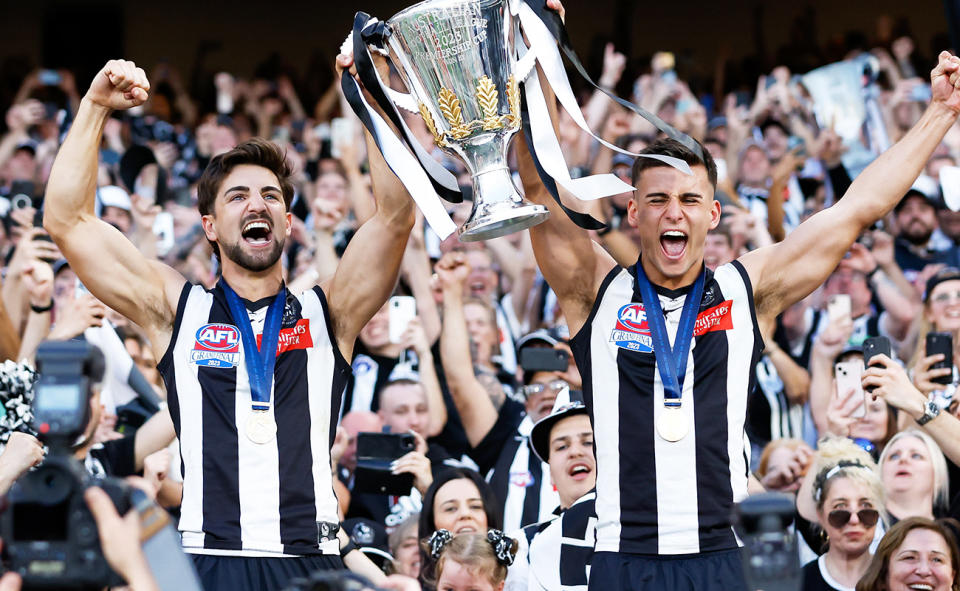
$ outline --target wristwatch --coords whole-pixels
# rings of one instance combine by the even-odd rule
[[[915,421],[921,426],[925,425],[938,416],[941,412],[939,406],[933,401],[927,401],[924,410],[924,414]]]

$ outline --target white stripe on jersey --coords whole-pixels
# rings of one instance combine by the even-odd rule
[[[203,525],[203,477],[202,392],[197,377],[198,365],[177,365],[176,388],[180,419],[180,451],[184,473],[181,512],[178,528],[182,533],[184,546],[202,547],[204,542]],[[190,291],[180,326],[199,326],[206,323],[213,296],[200,286],[194,286]],[[180,330],[174,348],[174,359],[191,349],[195,341],[195,334],[189,330]]]
[[[594,408],[606,411],[593,413],[597,470],[596,487],[596,512],[598,516],[596,552],[620,552],[619,542],[621,533],[619,476],[620,464],[620,429],[618,407],[620,399],[620,384],[615,345],[609,341],[610,332],[602,330],[591,330],[591,372],[599,386],[593,389]],[[633,293],[633,279],[625,270],[612,280],[603,296],[596,314],[596,318],[616,318],[618,310],[624,302],[629,302]]]
[[[328,347],[320,348],[314,347],[307,351],[308,356],[307,369],[308,373],[309,397],[310,401],[322,401],[329,395],[325,390],[332,381],[335,362],[333,350]],[[333,488],[331,470],[319,462],[313,462],[314,493],[317,513],[316,518],[318,522],[339,523],[338,508],[335,496],[331,492]],[[310,440],[313,450],[329,450],[331,438],[330,430],[331,416],[331,404],[310,404],[311,426]],[[314,291],[308,289],[300,296],[303,316],[320,319],[324,317],[321,303]],[[311,336],[314,343],[322,342],[327,338],[327,328],[324,322],[313,322],[311,326]]]

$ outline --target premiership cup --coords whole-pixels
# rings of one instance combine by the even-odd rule
[[[420,114],[438,147],[464,161],[473,179],[473,208],[469,219],[459,228],[460,240],[465,242],[491,239],[527,228],[544,221],[550,215],[546,207],[529,203],[521,197],[513,183],[506,156],[510,139],[521,126],[520,97],[513,53],[515,29],[507,0],[427,0],[401,11],[387,21],[389,33],[387,40],[391,58],[415,101]]]

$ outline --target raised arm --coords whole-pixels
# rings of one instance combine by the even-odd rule
[[[406,244],[415,221],[415,211],[413,202],[402,184],[388,167],[369,133],[365,132],[371,179],[377,210],[359,229],[350,242],[331,281],[326,285],[325,290],[333,320],[335,334],[343,354],[349,359],[356,338],[361,329],[380,308],[394,289]],[[338,69],[352,66],[352,59],[342,55],[338,57]]]
[[[546,281],[556,293],[565,315],[571,334],[575,334],[586,321],[603,278],[616,264],[612,257],[604,251],[602,247],[592,241],[587,231],[575,224],[559,207],[542,183],[523,138],[518,138],[515,143],[519,164],[519,170],[526,200],[546,206],[550,212],[548,220],[530,229],[530,236],[536,260]],[[544,85],[544,93],[552,118],[556,123],[556,106],[554,97],[548,86]],[[574,208],[583,212],[586,208],[570,195],[562,193],[564,200]]]
[[[757,310],[761,316],[773,316],[810,293],[826,279],[860,233],[868,226],[891,210],[919,175],[930,155],[956,120],[960,109],[960,58],[943,51],[931,76],[933,100],[921,119],[900,141],[878,157],[852,184],[843,198],[833,206],[818,213],[802,224],[782,242],[747,254],[741,260],[752,280]]]
[[[82,282],[98,299],[147,330],[155,349],[162,353],[168,342],[176,304],[184,280],[177,272],[158,262],[150,262],[115,228],[97,218],[94,213],[96,181],[98,170],[98,151],[105,122],[113,110],[130,108],[146,102],[149,84],[144,73],[131,62],[116,60],[109,62],[94,78],[53,166],[47,187],[44,212],[44,225]]]

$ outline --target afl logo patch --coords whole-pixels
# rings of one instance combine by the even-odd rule
[[[623,306],[618,310],[616,324],[611,334],[610,341],[620,348],[643,353],[653,353],[653,344],[645,310],[641,303],[632,303]]]
[[[195,336],[195,344],[190,353],[189,362],[199,366],[221,368],[229,368],[236,367],[239,362],[241,337],[239,331],[235,326],[227,324],[205,324],[198,329]]]

